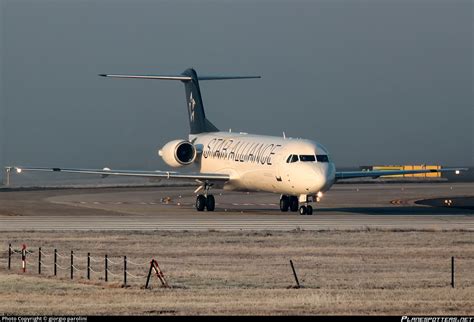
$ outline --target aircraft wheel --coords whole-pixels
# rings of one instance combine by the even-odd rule
[[[308,205],[307,208],[306,213],[307,215],[311,215],[313,214],[313,210],[312,206]]]
[[[203,211],[205,209],[206,205],[206,197],[203,195],[198,195],[196,199],[196,203],[195,206],[198,212],[199,211]]]
[[[298,211],[298,204],[299,206],[298,198],[295,196],[290,196],[289,201],[290,205],[290,209],[293,213],[294,212]]]
[[[213,195],[208,195],[206,201],[206,205],[207,211],[214,211],[215,207],[215,199]]]
[[[307,207],[303,205],[299,208],[299,214],[302,215],[306,215],[307,213]]]
[[[281,197],[280,202],[280,210],[283,212],[287,212],[290,206],[290,202],[288,196],[285,195]]]

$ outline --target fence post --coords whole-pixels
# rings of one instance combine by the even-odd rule
[[[22,249],[22,265],[23,273],[27,272],[26,271],[26,246],[27,245],[23,244]]]
[[[87,256],[87,279],[90,280],[90,253],[88,253]]]
[[[124,256],[124,287],[128,286],[127,285],[127,258],[128,257]]]
[[[455,283],[454,268],[454,256],[452,256],[451,261],[451,285],[453,289],[455,287]]]
[[[57,276],[57,249],[54,249],[54,276]]]
[[[9,244],[9,248],[8,261],[8,270],[12,269],[11,268],[11,255],[12,253],[11,244]]]
[[[148,287],[152,271],[153,267],[153,261],[154,261],[153,259],[150,263],[150,267],[146,282],[145,289],[148,289]]]
[[[71,249],[71,264],[70,271],[71,279],[73,279],[73,252]]]
[[[293,264],[292,260],[290,260],[291,268],[292,268],[295,280],[296,280],[297,288],[300,288],[300,286],[296,272]]]
[[[105,282],[109,281],[108,280],[108,258],[106,253],[105,255]]]
[[[39,247],[38,256],[38,274],[41,275],[41,247]]]

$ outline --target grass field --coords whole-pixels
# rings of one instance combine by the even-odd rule
[[[181,232],[5,232],[0,235],[1,256],[0,263],[0,314],[153,314],[333,314],[460,315],[474,314],[474,233],[466,231],[339,231],[313,232],[297,231],[289,232]],[[151,291],[143,289],[148,268],[147,262],[152,258],[157,259],[172,289],[161,288],[155,277]],[[27,274],[21,273],[21,263],[19,254],[14,254],[11,271],[6,270],[6,255],[9,242],[18,250],[24,242],[29,249]],[[52,254],[55,247],[61,256],[59,264],[67,270],[58,269],[58,277],[52,276]],[[89,282],[85,277],[86,257],[88,251],[93,257],[92,267],[96,271]],[[124,289],[122,265],[124,254],[129,259],[129,287]],[[104,256],[106,252],[111,260],[109,282],[104,282]],[[451,255],[456,257],[456,288],[451,288]],[[290,258],[294,262],[302,288],[297,290],[289,262]],[[37,275],[38,246],[44,251],[42,275]],[[71,249],[75,255],[75,278],[71,281],[69,267]]]

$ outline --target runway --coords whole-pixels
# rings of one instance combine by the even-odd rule
[[[313,216],[301,216],[297,213],[279,211],[278,202],[280,196],[267,193],[241,193],[216,190],[214,194],[216,198],[216,212],[195,212],[193,187],[173,187],[76,189],[0,192],[0,231],[97,230],[141,231],[146,230],[169,231],[228,231],[277,230],[281,231],[296,230],[362,230],[366,229],[407,230],[474,230],[474,209],[457,209],[453,203],[446,207],[433,207],[415,204],[417,200],[435,198],[464,198],[474,196],[474,183],[432,183],[420,184],[411,183],[407,184],[344,184],[336,185],[324,197],[322,202],[317,205]]]

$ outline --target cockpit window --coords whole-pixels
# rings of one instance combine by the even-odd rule
[[[289,163],[293,163],[298,161],[298,155],[291,155],[287,158],[286,162]]]
[[[329,159],[327,155],[316,155],[316,158],[318,162],[329,162]]]
[[[315,156],[313,155],[300,155],[299,157],[300,161],[305,162],[312,162],[316,161]]]

